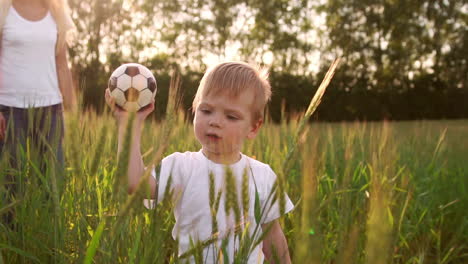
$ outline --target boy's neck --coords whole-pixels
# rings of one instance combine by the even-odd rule
[[[224,154],[212,153],[202,149],[202,152],[206,158],[215,163],[226,165],[230,165],[235,163],[239,161],[241,158],[241,153],[239,152],[235,152],[231,154]]]
[[[23,6],[24,5],[32,5],[33,7],[37,7],[37,6],[41,7],[46,5],[48,3],[44,0],[13,0],[12,3],[14,4],[18,4]]]

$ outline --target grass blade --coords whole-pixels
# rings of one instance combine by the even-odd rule
[[[100,238],[103,232],[105,225],[105,220],[101,221],[94,233],[91,241],[90,244],[87,249],[85,259],[83,263],[86,264],[91,264],[96,252],[99,245]]]

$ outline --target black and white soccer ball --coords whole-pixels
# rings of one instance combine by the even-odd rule
[[[130,112],[135,112],[148,105],[155,98],[157,87],[156,79],[149,69],[144,66],[137,63],[128,63],[120,66],[111,74],[108,85],[112,97],[114,98],[117,105]]]

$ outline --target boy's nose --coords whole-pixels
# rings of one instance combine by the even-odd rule
[[[208,124],[210,125],[208,126],[215,127],[219,127],[217,128],[221,127],[221,121],[218,119],[220,118],[214,117],[210,119]]]

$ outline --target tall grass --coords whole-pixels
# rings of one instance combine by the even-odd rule
[[[365,123],[317,123],[305,126],[308,133],[299,138],[298,153],[291,161],[284,186],[297,208],[281,219],[294,263],[468,263],[468,165],[465,160],[468,155],[468,121],[436,121]],[[22,180],[20,188],[25,192],[15,200],[7,202],[4,185],[0,185],[0,215],[14,208],[16,229],[0,223],[0,262],[7,263],[185,263],[177,255],[177,242],[170,237],[174,221],[171,211],[171,202],[168,198],[152,210],[146,209],[138,200],[122,211],[129,198],[124,183],[115,186],[118,177],[117,136],[115,121],[108,115],[99,116],[87,111],[84,115],[67,115],[65,144],[66,158],[65,183],[57,204],[51,195],[54,191],[52,172],[40,172],[38,163],[40,158],[23,153],[26,166],[22,171],[13,171],[3,162],[0,168],[0,181],[4,184],[6,172]],[[285,158],[290,151],[290,143],[300,123],[293,121],[288,123],[264,125],[256,140],[247,142],[243,152],[271,165],[276,172],[282,171]],[[164,155],[177,151],[198,151],[200,147],[194,138],[191,125],[175,117],[169,142],[162,124],[148,121],[143,133],[142,145],[146,165],[156,160],[158,146],[168,142]]]

